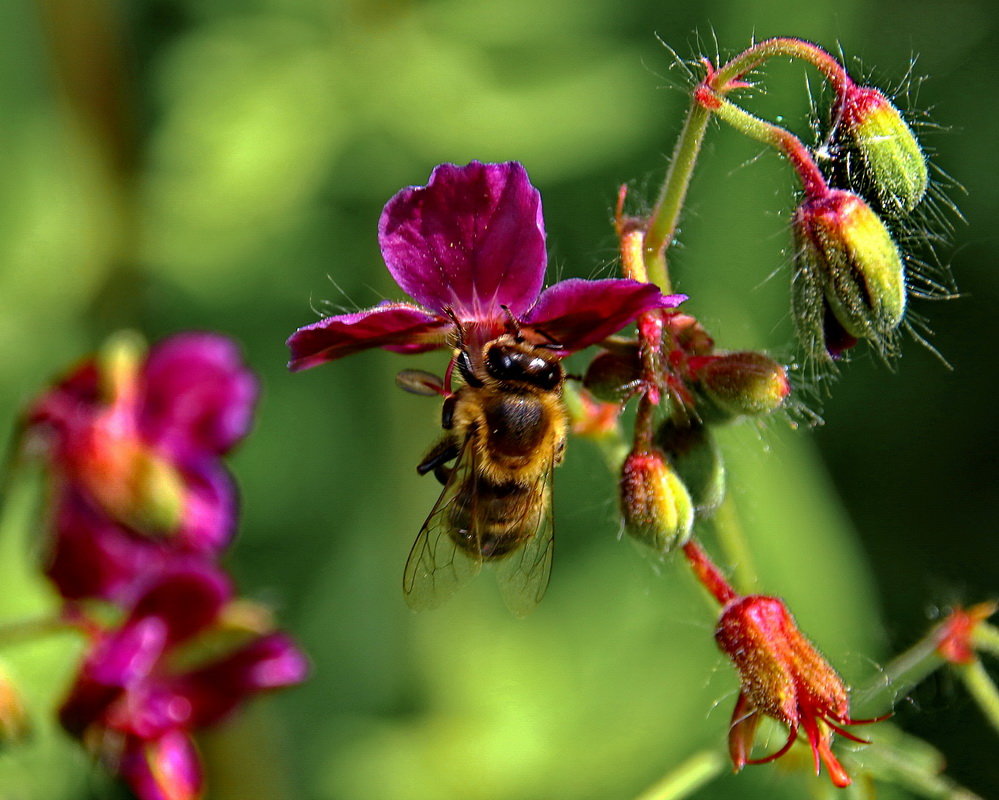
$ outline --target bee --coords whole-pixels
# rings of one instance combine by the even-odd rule
[[[568,421],[561,397],[565,378],[555,342],[530,342],[512,321],[507,332],[477,348],[467,347],[460,324],[456,326],[457,347],[446,380],[456,368],[464,382],[455,392],[443,391],[442,424],[444,435],[417,466],[418,474],[434,473],[444,488],[416,538],[404,570],[403,590],[408,605],[416,610],[438,606],[479,571],[484,562],[496,563],[501,594],[509,610],[522,617],[534,609],[546,590],[552,561],[553,531],[551,474],[563,458]],[[424,394],[427,382],[413,371],[409,388]]]

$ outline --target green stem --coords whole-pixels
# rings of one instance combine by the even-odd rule
[[[977,658],[967,664],[953,665],[971,695],[995,730],[999,733],[999,690],[979,659]]]
[[[975,648],[993,655],[999,657],[999,629],[984,622],[980,622],[975,627],[971,635],[972,642]]]
[[[715,531],[718,542],[724,554],[725,560],[734,571],[733,581],[742,593],[750,593],[758,581],[758,576],[744,528],[739,517],[738,511],[730,494],[727,494],[710,520]]]
[[[777,149],[787,157],[798,175],[807,196],[812,197],[822,196],[829,191],[825,179],[808,150],[800,140],[789,131],[759,118],[727,100],[723,95],[704,86],[698,88],[696,98],[717,116],[740,132],[747,136]]]
[[[650,282],[657,284],[664,293],[669,293],[671,289],[665,252],[672,242],[676,232],[680,214],[710,117],[710,112],[698,103],[695,99],[692,103],[674,150],[667,173],[651,215],[644,245],[645,261]]]
[[[709,783],[719,776],[726,766],[725,759],[721,753],[713,750],[705,750],[688,758],[684,762],[642,793],[636,800],[681,800]]]
[[[899,696],[903,695],[946,662],[938,652],[938,631],[936,626],[912,646],[894,658],[883,670],[876,680],[854,693],[854,700],[863,707],[870,707],[877,712],[892,704]]]
[[[6,646],[34,640],[51,634],[69,631],[82,631],[79,623],[59,617],[45,616],[0,624],[0,646]]]

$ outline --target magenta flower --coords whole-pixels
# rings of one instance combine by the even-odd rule
[[[116,597],[126,590],[139,571],[148,571],[173,553],[216,554],[231,540],[236,512],[236,490],[221,458],[249,429],[258,385],[231,341],[210,333],[187,333],[162,341],[145,356],[134,339],[118,337],[97,357],[86,361],[35,403],[27,418],[28,436],[44,441],[53,476],[54,534],[47,571],[65,597]]]
[[[59,714],[64,728],[87,745],[144,800],[191,800],[201,796],[201,769],[191,733],[222,720],[254,694],[300,683],[308,671],[307,661],[286,635],[277,632],[257,635],[216,659],[179,669],[208,652],[218,652],[211,640],[212,633],[228,634],[221,628],[223,607],[231,598],[231,588],[223,575],[203,562],[173,565],[144,584],[120,627],[99,633]]]
[[[473,161],[464,167],[446,163],[435,168],[427,185],[403,189],[387,203],[379,221],[379,243],[387,268],[400,287],[419,304],[388,302],[358,312],[328,317],[296,331],[288,340],[291,370],[302,370],[373,346],[404,353],[422,352],[451,344],[456,322],[460,324],[467,344],[484,343],[503,333],[513,323],[536,331],[568,353],[599,342],[650,309],[674,307],[685,298],[681,295],[663,296],[654,285],[623,279],[591,280],[569,279],[542,291],[547,258],[540,197],[520,163],[485,164]]]

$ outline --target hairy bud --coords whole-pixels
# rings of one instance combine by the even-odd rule
[[[714,422],[726,421],[739,416],[758,416],[768,414],[780,408],[790,393],[790,385],[786,371],[778,362],[762,353],[750,351],[744,351],[691,360],[691,368],[697,380],[697,385],[704,397],[710,402],[698,406],[703,419]]]
[[[690,537],[694,518],[694,507],[690,494],[662,451],[654,448],[649,450],[635,449],[627,457],[622,468],[619,487],[621,510],[626,531],[633,537],[660,553],[665,554],[686,543]]]
[[[928,185],[927,163],[916,138],[896,107],[877,88],[852,86],[846,93],[838,109],[838,120],[835,135],[835,154],[834,168],[847,185],[865,194],[882,214],[897,216],[910,212],[924,196]]]
[[[833,190],[821,196],[806,199],[796,211],[792,224],[796,249],[792,309],[799,335],[815,351],[818,343],[834,356],[851,344],[850,339],[868,339],[882,350],[901,322],[906,306],[905,272],[899,250],[883,222],[857,194],[842,190]]]

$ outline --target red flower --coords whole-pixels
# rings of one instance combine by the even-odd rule
[[[100,355],[86,361],[42,396],[28,412],[28,435],[43,442],[53,478],[53,539],[47,571],[64,598],[101,597],[114,600],[127,594],[134,579],[177,554],[215,555],[229,543],[235,526],[237,492],[221,459],[249,430],[257,394],[257,381],[245,366],[234,342],[211,333],[186,333],[166,339],[145,353],[141,344],[130,337],[116,337]]]
[[[547,260],[540,197],[520,163],[485,164],[474,161],[465,166],[441,164],[433,172],[427,185],[403,189],[386,204],[378,226],[379,243],[386,265],[399,286],[419,304],[388,302],[355,313],[332,316],[299,329],[288,340],[291,370],[301,370],[376,346],[395,352],[416,353],[447,346],[456,322],[462,325],[466,342],[487,341],[503,333],[512,317],[520,326],[538,328],[566,352],[582,349],[613,334],[647,310],[674,307],[685,298],[681,295],[663,296],[653,285],[622,279],[562,281],[541,292]]]
[[[254,694],[300,683],[308,671],[306,659],[286,635],[274,632],[245,637],[242,643],[215,657],[190,665],[192,658],[212,651],[212,633],[226,633],[220,626],[222,610],[231,598],[231,587],[223,575],[210,565],[191,561],[185,565],[175,561],[169,570],[150,578],[134,600],[121,626],[99,632],[59,714],[64,728],[86,744],[144,800],[192,800],[201,796],[201,770],[191,733],[222,720]]]
[[[844,787],[851,783],[850,777],[831,751],[832,732],[836,732],[854,741],[866,743],[843,729],[845,725],[869,723],[877,720],[855,720],[850,717],[847,689],[837,674],[802,634],[783,602],[775,598],[757,595],[736,598],[727,604],[722,613],[715,634],[718,645],[731,659],[740,675],[741,690],[733,713],[729,735],[730,754],[737,771],[747,764],[767,763],[785,754],[796,740],[799,728],[804,730],[813,753],[816,775],[824,762],[834,785]],[[772,755],[758,759],[749,758],[761,713],[788,725],[789,736],[785,745]]]

